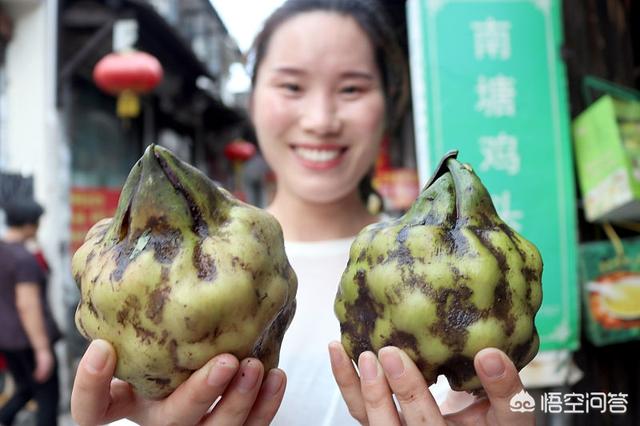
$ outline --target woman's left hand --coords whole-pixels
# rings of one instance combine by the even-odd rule
[[[380,350],[377,357],[373,352],[362,352],[358,364],[359,376],[341,344],[333,341],[329,346],[333,373],[346,403],[352,416],[363,425],[468,425],[535,425],[534,413],[521,413],[512,411],[509,404],[512,396],[523,389],[517,370],[509,358],[500,350],[491,348],[480,351],[474,359],[475,370],[487,394],[487,398],[482,398],[462,410],[452,414],[443,415],[434,399],[422,374],[404,351],[394,347],[386,347]],[[401,412],[396,409],[392,394],[396,396],[399,403]]]

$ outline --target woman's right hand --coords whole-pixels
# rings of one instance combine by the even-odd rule
[[[90,345],[79,364],[71,396],[71,409],[74,420],[81,426],[90,426],[107,423],[122,418],[127,418],[141,425],[269,425],[281,403],[286,385],[286,376],[282,370],[272,369],[264,379],[264,367],[258,359],[248,358],[240,362],[231,354],[222,354],[215,357],[194,373],[171,394],[164,399],[155,401],[145,399],[137,395],[128,383],[113,378],[116,361],[115,351],[109,343],[103,340],[95,340]]]

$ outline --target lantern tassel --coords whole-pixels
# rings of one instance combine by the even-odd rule
[[[118,95],[116,112],[118,117],[123,118],[132,118],[137,117],[140,113],[140,101],[138,96],[135,91],[129,90],[124,90]]]

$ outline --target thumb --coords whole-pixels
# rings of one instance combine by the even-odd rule
[[[100,424],[110,404],[110,387],[116,362],[115,351],[109,343],[103,340],[93,340],[89,346],[78,366],[71,397],[71,409],[73,417],[79,425]]]
[[[474,365],[478,376],[486,392],[491,405],[490,412],[493,414],[487,419],[495,421],[495,424],[502,424],[509,425],[513,424],[524,425],[535,425],[535,417],[533,412],[516,412],[511,409],[510,405],[510,401],[513,396],[523,390],[523,386],[517,371],[512,361],[500,350],[493,348],[486,348],[477,353],[474,360]]]

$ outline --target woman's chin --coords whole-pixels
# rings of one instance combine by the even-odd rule
[[[346,185],[339,185],[327,187],[326,182],[322,185],[310,185],[298,188],[297,193],[298,197],[305,202],[316,205],[340,203],[347,198],[352,191],[357,191],[357,188],[351,188]]]

